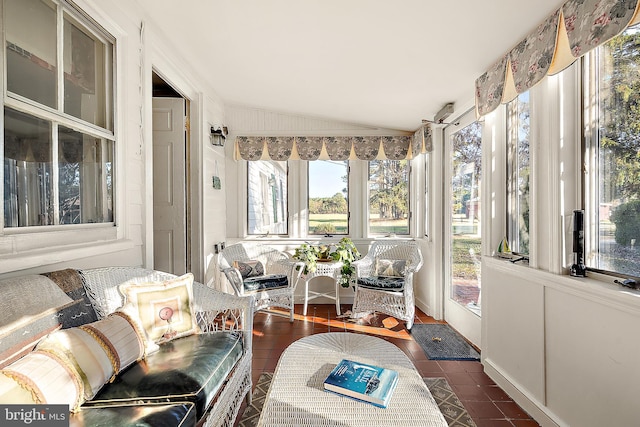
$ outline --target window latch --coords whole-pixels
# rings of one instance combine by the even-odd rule
[[[638,283],[633,279],[626,279],[622,281],[616,280],[615,278],[614,283],[619,284],[625,287],[627,287],[633,289],[639,289]]]

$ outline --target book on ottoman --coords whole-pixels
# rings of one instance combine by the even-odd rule
[[[367,402],[379,407],[385,408],[388,404],[392,394],[397,385],[398,377],[398,373],[393,370],[354,361],[343,359],[332,371],[324,382],[324,389],[333,392]]]

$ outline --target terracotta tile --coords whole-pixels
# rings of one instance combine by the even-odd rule
[[[513,402],[495,402],[495,404],[503,413],[507,418],[514,419],[530,419],[530,417],[517,403]]]
[[[476,417],[480,419],[503,419],[505,418],[503,414],[497,406],[493,402],[475,401],[467,401],[464,405],[470,413],[475,420]]]
[[[450,385],[475,385],[477,384],[474,380],[468,373],[464,372],[446,372],[445,376]]]
[[[465,368],[463,364],[463,362],[457,361],[448,361],[438,360],[437,362],[442,368],[444,372],[465,372]]]
[[[486,385],[495,385],[494,381],[485,373],[483,372],[469,372],[469,374],[473,377],[477,384]]]
[[[480,388],[494,401],[512,401],[512,399],[499,387],[495,385],[480,385]]]
[[[478,385],[474,384],[472,385],[452,385],[452,389],[463,403],[466,401],[491,401],[488,395],[482,391]]]
[[[482,364],[480,362],[474,361],[467,361],[469,362],[464,362],[465,371],[468,372],[484,372],[484,368]]]
[[[539,425],[535,420],[531,419],[527,420],[511,420],[512,424],[516,427],[540,427],[540,423]]]
[[[477,427],[513,427],[513,425],[509,420],[503,419],[479,419],[473,418],[474,422],[476,423]]]
[[[420,360],[413,363],[423,377],[444,376],[442,375],[433,375],[436,374],[443,374],[444,372],[440,366],[436,361],[424,360]]]

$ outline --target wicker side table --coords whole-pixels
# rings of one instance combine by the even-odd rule
[[[340,288],[339,283],[339,279],[341,274],[342,262],[337,261],[335,262],[318,262],[317,265],[316,270],[303,276],[305,283],[305,291],[303,311],[303,316],[307,314],[308,301],[322,296],[330,298],[335,300],[336,310],[337,315],[341,315],[339,295]],[[326,293],[311,291],[309,289],[309,282],[314,278],[323,276],[333,278],[335,289],[335,294],[333,295]]]
[[[396,426],[429,427],[446,427],[447,423],[424,382],[410,360],[397,346],[378,338],[355,333],[325,333],[305,337],[291,344],[283,353],[279,361],[257,426],[269,427],[278,426],[341,426],[383,427]],[[399,374],[398,385],[387,408],[381,408],[323,390],[323,381],[342,358],[359,361],[397,370]]]

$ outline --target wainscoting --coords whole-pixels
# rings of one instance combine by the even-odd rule
[[[572,426],[635,425],[637,421],[637,408],[635,403],[640,375],[637,365],[640,354],[640,341],[637,336],[640,325],[640,292],[623,289],[616,284],[597,281],[592,278],[578,278],[556,275],[492,258],[484,258],[483,263],[483,280],[482,357],[486,373],[519,404],[544,426]]]

